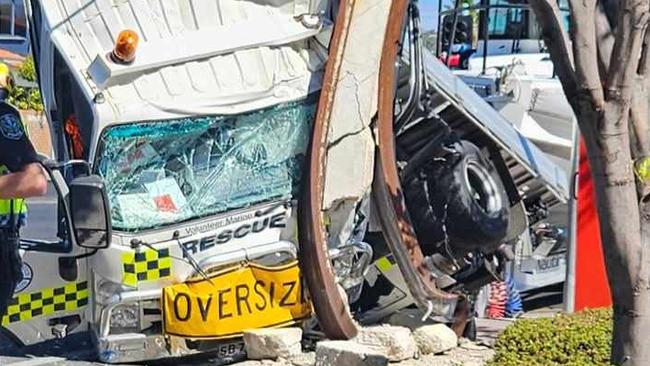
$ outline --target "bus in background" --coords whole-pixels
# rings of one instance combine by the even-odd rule
[[[14,61],[19,61],[28,55],[30,49],[29,45],[28,32],[24,2],[23,0],[0,0],[0,59],[4,59],[9,62]]]

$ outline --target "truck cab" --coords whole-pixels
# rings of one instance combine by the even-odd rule
[[[223,358],[240,356],[242,329],[287,325],[304,320],[311,315],[297,266],[296,196],[301,183],[301,168],[309,140],[332,25],[330,1],[151,1],[33,1],[27,1],[33,52],[54,148],[54,159],[45,163],[60,196],[58,241],[24,240],[23,257],[29,281],[20,285],[3,324],[21,342],[28,345],[88,330],[94,337],[100,361],[131,362],[217,350]],[[118,59],[120,42],[131,42],[134,60]]]

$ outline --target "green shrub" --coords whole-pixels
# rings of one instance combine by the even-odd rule
[[[21,65],[18,70],[19,75],[28,81],[33,82],[37,82],[37,77],[34,60],[30,54],[24,61]]]
[[[495,345],[496,354],[488,366],[513,366],[517,365],[536,366],[566,365],[577,366],[594,366],[609,365],[610,345],[612,334],[611,309],[596,309],[568,315],[559,315],[553,318],[547,318],[527,320],[520,320],[506,329],[498,339]]]
[[[40,92],[38,88],[27,88],[17,85],[10,88],[7,101],[19,109],[41,111],[43,110],[43,106]],[[17,70],[19,75],[26,80],[32,82],[36,82],[36,74],[35,65],[32,56],[28,56]]]

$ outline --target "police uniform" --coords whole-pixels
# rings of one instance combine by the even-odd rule
[[[19,247],[19,229],[25,222],[27,214],[27,206],[24,199],[17,198],[4,200],[0,199],[0,320],[6,310],[7,302],[12,298],[15,286],[22,278],[22,262],[18,251]],[[0,175],[20,171],[27,165],[37,162],[37,155],[33,146],[29,140],[18,111],[4,101],[0,101]]]

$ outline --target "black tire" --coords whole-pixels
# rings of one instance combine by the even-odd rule
[[[461,59],[460,65],[460,69],[465,70],[467,70],[469,67],[469,56],[466,56]]]
[[[429,255],[438,252],[448,253],[450,249],[458,255],[478,249],[486,253],[494,252],[506,235],[509,216],[509,207],[507,195],[503,184],[493,164],[485,158],[478,147],[467,141],[462,141],[453,145],[455,153],[451,153],[443,159],[436,159],[424,167],[416,177],[405,184],[406,199],[410,215],[415,227],[416,233],[424,253]]]

